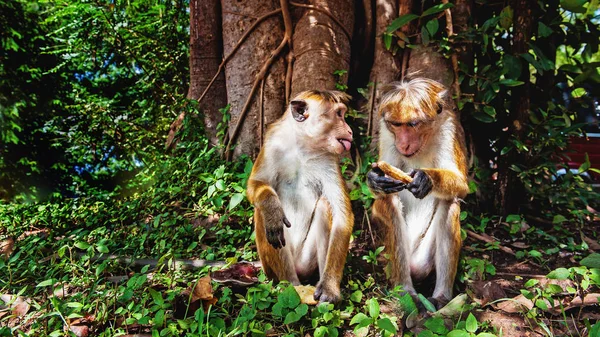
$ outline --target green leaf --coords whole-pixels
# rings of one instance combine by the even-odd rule
[[[527,281],[524,285],[525,288],[530,288],[538,284],[539,282],[539,280],[535,279],[531,279]]]
[[[591,166],[591,164],[589,158],[588,153],[585,153],[585,159],[584,161],[578,169],[578,173],[580,174],[586,172]]]
[[[326,336],[326,335],[328,331],[327,327],[323,326],[320,326],[316,328],[314,332],[314,337],[322,337]]]
[[[241,193],[236,193],[232,195],[229,205],[228,209],[231,211],[233,209],[244,199],[244,195]]]
[[[552,223],[555,224],[559,224],[564,222],[568,220],[562,215],[558,214],[554,216],[553,219]]]
[[[439,4],[431,7],[424,11],[423,12],[421,16],[422,17],[438,13],[447,9],[454,7],[454,5],[450,3],[447,3],[443,4]]]
[[[536,299],[535,304],[535,306],[542,310],[547,311],[548,309],[547,305],[544,300],[540,299]]]
[[[297,307],[300,303],[300,298],[294,287],[290,285],[283,292],[278,295],[278,302],[282,304],[283,308],[288,308],[293,309]]]
[[[514,11],[510,6],[506,6],[501,12],[500,15],[500,19],[499,23],[501,27],[507,30],[511,27],[513,23]]]
[[[357,290],[351,294],[350,299],[351,301],[359,303],[360,302],[361,302],[363,295],[362,291],[358,290]]]
[[[464,330],[459,330],[457,329],[452,331],[447,334],[447,337],[469,337],[471,336],[470,333]]]
[[[53,285],[56,281],[57,280],[50,278],[52,279],[48,279],[37,284],[36,287],[45,287]]]
[[[164,309],[161,309],[155,314],[153,322],[155,326],[162,326],[164,322],[165,317],[165,313]]]
[[[87,243],[82,241],[79,241],[75,243],[75,247],[80,248],[78,249],[84,250],[88,249],[91,245]]]
[[[581,260],[580,264],[589,268],[596,268],[600,269],[600,254],[596,253],[594,253],[589,255],[585,258]]]
[[[430,35],[431,36],[433,37],[437,32],[439,28],[438,18],[434,18],[426,23],[426,27]]]
[[[413,20],[417,18],[419,18],[419,16],[411,13],[403,15],[402,15],[392,21],[392,23],[387,27],[386,34],[390,34],[394,32],[403,26],[407,24]]]
[[[584,6],[587,1],[588,0],[561,0],[560,3],[561,7],[565,9],[574,13],[585,13],[586,11],[584,7]]]
[[[524,84],[524,82],[511,79],[503,79],[505,80],[500,80],[499,83],[506,86],[511,87],[519,86]]]
[[[543,38],[546,37],[547,37],[553,34],[553,30],[542,22],[543,21],[539,21],[538,24],[538,36]]]
[[[363,313],[358,313],[351,319],[350,324],[350,325],[354,325],[357,324],[362,325],[362,322],[366,321],[370,321],[369,322],[367,325],[371,323],[372,321],[368,316]]]
[[[96,247],[96,250],[97,248],[98,252],[103,253],[109,253],[109,250],[107,246],[103,244],[98,244]]]
[[[571,274],[569,270],[565,268],[557,268],[557,269],[550,272],[547,276],[549,279],[553,279],[564,280],[568,279],[570,275]]]
[[[430,312],[435,312],[436,310],[435,306],[421,294],[419,292],[418,297],[419,299],[426,309]]]
[[[445,326],[444,319],[440,317],[435,317],[428,319],[424,324],[424,326],[436,334],[440,335],[444,335],[448,332],[447,328]]]
[[[503,68],[502,72],[505,76],[505,78],[517,79],[520,75],[522,70],[522,64],[519,58],[509,54],[504,54],[503,59]]]
[[[405,313],[409,314],[417,310],[417,307],[411,295],[407,293],[404,294],[404,295],[399,298],[398,297],[398,302],[400,306],[400,307]]]
[[[467,318],[465,327],[468,332],[475,333],[478,328],[478,324],[477,320],[473,314],[471,313],[470,312]]]
[[[430,36],[428,31],[426,27],[422,25],[421,30],[422,44],[424,45],[428,45],[430,40]]]
[[[392,36],[393,35],[385,33],[387,34],[383,34],[382,37],[386,50],[390,50],[392,41]]]
[[[477,335],[477,337],[497,337],[497,336],[491,333],[486,332],[482,332]]]
[[[284,321],[284,324],[288,324],[296,322],[300,320],[301,318],[301,316],[297,314],[298,313],[292,311],[287,314]]]
[[[303,316],[307,314],[308,310],[308,305],[304,303],[301,303],[295,310],[295,311],[298,315],[302,317]]]
[[[372,298],[366,301],[368,302],[366,303],[368,307],[370,317],[374,319],[378,317],[380,312],[380,307],[378,302],[376,298]]]
[[[163,305],[164,303],[164,299],[163,299],[161,294],[155,290],[151,288],[148,288],[148,290],[150,294],[153,299],[154,303],[158,305]]]
[[[381,318],[383,319],[379,319],[376,324],[380,328],[393,334],[396,334],[397,330],[396,328],[389,318]]]

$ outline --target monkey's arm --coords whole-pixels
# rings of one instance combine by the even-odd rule
[[[341,298],[340,289],[340,284],[347,255],[354,222],[354,217],[348,195],[342,190],[344,185],[343,179],[339,175],[336,185],[340,188],[333,191],[326,191],[325,196],[328,200],[331,206],[331,229],[326,260],[325,267],[317,287],[314,298],[322,302],[326,301],[332,303],[338,302]]]
[[[460,173],[454,170],[438,168],[425,168],[414,170],[411,174],[413,177],[413,182],[407,185],[407,189],[418,198],[423,198],[431,191],[437,198],[449,200],[456,198],[464,198],[467,194],[469,190],[466,175]]]
[[[261,212],[264,219],[264,226],[266,231],[267,241],[275,248],[280,248],[286,245],[283,230],[283,225],[291,228],[291,224],[285,216],[280,200],[270,181],[266,180],[267,172],[264,168],[265,164],[264,151],[261,151],[256,161],[249,179],[247,187],[247,195],[248,199],[255,207],[255,212]]]

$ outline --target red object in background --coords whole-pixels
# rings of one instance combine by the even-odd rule
[[[567,163],[570,169],[578,169],[585,161],[585,155],[588,154],[590,163],[592,168],[600,169],[600,133],[588,133],[587,136],[575,137],[570,138],[569,143],[569,150],[567,154],[570,159]],[[591,171],[587,171],[595,182],[600,182],[600,175]]]

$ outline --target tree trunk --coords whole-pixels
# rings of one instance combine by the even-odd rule
[[[295,60],[293,67],[292,86],[292,97],[302,91],[313,89],[335,89],[338,82],[342,84],[347,84],[348,73],[340,78],[333,73],[337,70],[348,70],[350,65],[351,43],[354,21],[354,6],[352,0],[313,0],[312,5],[326,11],[336,18],[342,27],[328,15],[320,11],[307,9],[296,25],[293,37],[293,49]]]
[[[375,15],[375,36],[374,57],[373,64],[370,75],[370,81],[373,85],[371,92],[372,97],[369,108],[369,117],[371,118],[369,122],[368,133],[372,138],[371,146],[376,147],[379,135],[379,104],[381,89],[382,86],[393,81],[398,80],[401,73],[401,63],[398,57],[392,54],[392,52],[386,49],[382,37],[388,26],[398,16],[398,8],[396,0],[376,0]]]
[[[198,100],[217,72],[222,59],[221,10],[219,0],[190,0],[190,56],[189,60],[190,72],[190,84],[187,96],[188,99]],[[218,145],[217,126],[222,120],[222,115],[218,110],[226,106],[227,102],[224,74],[220,73],[206,94],[207,98],[200,103],[199,108],[203,117],[206,135],[212,145]],[[176,134],[182,126],[186,114],[183,110],[171,125],[166,144],[167,148],[174,147]]]
[[[523,156],[514,149],[504,156],[500,156],[498,171],[498,191],[497,200],[501,211],[504,215],[517,213],[523,197],[523,184],[518,178],[516,172],[510,169],[510,165],[521,161]],[[509,134],[518,140],[522,140],[528,118],[530,107],[530,79],[529,64],[522,60],[523,65],[519,80],[524,82],[524,84],[510,91],[513,98],[512,112],[510,117]],[[520,55],[528,52],[529,48],[528,44],[531,39],[533,20],[533,9],[536,4],[534,0],[514,0],[512,5],[514,9],[514,17],[512,54],[517,57]]]
[[[198,99],[216,72],[222,59],[221,12],[219,0],[190,0],[190,85],[188,93],[188,99]],[[202,101],[199,108],[203,114],[206,134],[211,144],[218,145],[218,139],[216,135],[218,123],[222,121],[222,115],[218,110],[226,106],[227,100],[224,74],[221,73],[217,78],[207,93],[207,98]]]
[[[231,120],[229,124],[230,137],[240,117],[241,110],[247,100],[256,77],[263,65],[278,46],[283,38],[283,31],[281,15],[268,18],[258,26],[254,30],[228,63],[225,70],[228,102],[231,106]],[[257,94],[252,99],[250,108],[242,123],[239,134],[235,140],[234,158],[244,153],[254,157],[259,153],[264,128],[279,117],[283,111],[285,104],[285,69],[284,58],[278,58],[270,68],[264,82],[264,89],[257,90]],[[234,48],[240,38],[258,17],[280,7],[278,0],[257,0],[235,1],[222,0],[223,34],[225,56]]]

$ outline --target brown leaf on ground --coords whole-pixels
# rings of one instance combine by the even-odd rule
[[[491,326],[495,327],[498,331],[502,331],[502,336],[517,336],[522,337],[546,335],[542,330],[533,323],[529,323],[520,315],[512,315],[497,311],[487,310],[486,311],[474,312],[473,313],[479,322],[488,322]],[[532,332],[531,327],[535,327]]]
[[[192,297],[192,301],[203,300],[213,300],[213,291],[211,283],[211,279],[208,275],[204,277],[199,279],[196,284],[193,290]]]
[[[474,300],[482,306],[484,306],[488,303],[502,298],[506,298],[507,296],[505,292],[499,284],[494,280],[489,281],[476,281],[472,282],[468,285],[469,289],[473,292],[472,296]]]
[[[308,305],[315,305],[319,302],[314,299],[314,294],[316,290],[317,289],[313,286],[309,285],[301,285],[297,286],[293,286],[299,295],[301,300],[301,303],[304,303]]]
[[[569,310],[575,308],[591,306],[595,306],[599,304],[600,293],[591,293],[585,295],[583,299],[579,296],[575,297],[568,305],[564,306],[564,311]],[[552,314],[557,315],[562,314],[563,310],[560,306],[555,306],[549,310]]]
[[[530,310],[533,308],[534,304],[531,300],[527,299],[525,296],[521,294],[511,299],[501,302],[497,306],[497,308],[505,312],[510,313],[518,313]]]
[[[518,242],[515,242],[511,243],[511,247],[512,246],[519,249],[525,249],[530,247],[530,245],[526,244],[527,243],[516,241]]]
[[[10,308],[12,315],[19,317],[25,316],[31,307],[28,300],[22,297],[8,294],[0,295],[0,300],[4,302],[4,304],[0,305],[0,309]]]
[[[11,255],[14,250],[14,246],[15,242],[11,236],[1,241],[0,241],[0,256],[5,257],[3,258],[8,259]]]
[[[78,337],[87,337],[89,334],[89,327],[86,325],[71,325],[69,328],[71,332],[72,332]]]

